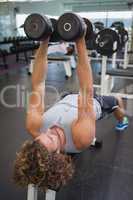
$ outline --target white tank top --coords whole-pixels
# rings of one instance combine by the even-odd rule
[[[65,130],[64,131],[66,137],[65,152],[72,153],[77,153],[81,151],[77,150],[73,142],[71,130],[71,125],[73,121],[73,120],[77,118],[78,110],[78,94],[70,94],[72,95],[68,95],[57,103],[52,107],[45,112],[43,116],[43,124],[40,130],[42,132],[44,132],[49,128],[56,124],[57,125]],[[101,107],[98,101],[94,98],[93,100],[94,110],[96,114],[96,118],[97,120],[101,117],[102,111],[101,112]]]

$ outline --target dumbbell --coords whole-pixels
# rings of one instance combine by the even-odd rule
[[[97,33],[95,41],[95,45],[97,52],[101,54],[102,55],[109,56],[116,52],[119,48],[120,44],[120,40],[119,36],[116,31],[115,31],[111,29],[107,28],[108,29],[105,29]],[[116,41],[116,45],[114,49],[114,44]]]
[[[2,41],[7,42],[7,37],[4,37],[4,40]]]
[[[121,21],[115,21],[117,22],[113,22],[111,26],[112,28],[121,29],[125,28],[124,25],[125,24]]]
[[[17,42],[20,41],[20,36],[17,36],[16,39]]]
[[[26,19],[24,23],[24,29],[26,36],[30,39],[38,41],[42,41],[49,37],[51,34],[51,39],[53,36],[53,41],[55,37],[57,41],[56,35],[53,35],[57,32],[53,30],[56,26],[56,21],[55,19],[51,19],[51,20],[45,16],[40,15],[40,14],[35,13],[30,15],[26,18]]]
[[[86,42],[87,41],[91,40],[89,39],[92,38],[94,34],[93,29],[92,23],[86,18],[83,18],[84,21],[87,27],[85,38]]]
[[[16,37],[14,35],[12,38],[13,43],[16,39]]]
[[[23,40],[26,41],[29,39],[27,37],[23,36]]]
[[[120,38],[120,42],[121,48],[123,47],[128,40],[128,31],[125,29],[124,24],[124,23],[120,21],[115,21],[117,22],[112,23],[111,28],[114,28],[118,33]]]
[[[11,42],[12,38],[10,35],[7,39],[8,42]]]
[[[120,38],[120,42],[121,48],[123,47],[128,40],[128,31],[123,28],[120,29],[116,31],[118,32]]]
[[[122,29],[118,32],[120,36],[121,40],[121,46],[123,47],[128,40],[129,39],[128,35],[128,31],[123,28],[124,29]]]
[[[50,38],[50,42],[59,42],[60,41],[60,37],[57,30],[57,20],[54,18],[50,18],[50,20],[52,23],[53,28],[53,32]]]
[[[98,21],[94,23],[95,31],[97,33],[102,30],[104,29],[104,24],[105,23],[101,22]]]
[[[85,32],[86,31],[86,39],[87,41],[89,38],[91,34],[92,36],[93,30],[93,28],[91,23],[88,19],[82,18],[78,15],[74,13],[68,12],[60,16],[57,23],[57,30],[61,38],[66,41],[74,41],[79,38],[83,36]],[[86,29],[86,25],[87,27],[87,31]]]

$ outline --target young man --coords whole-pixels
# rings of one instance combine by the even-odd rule
[[[122,100],[111,96],[98,96],[94,97],[93,92],[93,80],[90,62],[88,58],[84,36],[76,41],[76,46],[78,55],[77,72],[80,87],[79,94],[72,94],[67,96],[54,105],[54,106],[44,113],[45,107],[44,98],[45,94],[44,89],[44,78],[46,78],[47,72],[47,59],[48,39],[42,43],[36,54],[33,73],[32,76],[32,94],[30,98],[29,108],[27,114],[26,126],[28,131],[35,141],[25,143],[17,157],[15,164],[15,170],[14,177],[16,182],[21,185],[24,186],[30,183],[33,183],[44,189],[48,187],[53,188],[57,188],[67,182],[72,177],[73,171],[73,166],[71,161],[67,155],[63,154],[63,152],[74,153],[78,153],[89,147],[95,137],[95,126],[96,120],[100,119],[107,113],[113,112],[118,122],[116,129],[123,130],[128,126],[128,121],[126,117],[124,117],[124,109]]]

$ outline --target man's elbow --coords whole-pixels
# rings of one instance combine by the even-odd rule
[[[26,121],[26,126],[25,126],[28,133],[31,135],[32,130],[33,128],[32,129],[32,125],[27,119]]]
[[[27,131],[31,136],[33,131],[34,126],[32,117],[28,115],[27,115],[26,119],[26,123],[25,126]]]
[[[26,121],[26,128],[29,134],[34,138],[37,138],[35,137],[39,136],[39,131],[42,124],[42,118],[40,117],[41,116],[34,113],[34,115],[32,114],[33,115],[28,115]]]
[[[31,124],[26,123],[26,128],[27,132],[32,138],[36,138],[38,135],[38,133],[36,132]]]
[[[81,151],[82,151],[88,148],[92,143],[94,139],[94,136],[89,137],[87,140],[82,140],[81,138],[80,142],[76,144],[76,148]]]
[[[30,124],[26,122],[26,129],[29,133],[31,129],[31,125],[28,125]]]

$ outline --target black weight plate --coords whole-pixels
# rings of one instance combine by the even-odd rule
[[[104,47],[103,47],[99,45],[96,47],[98,53],[100,53],[102,55],[112,55],[113,53],[113,41],[112,37],[109,38],[108,36],[104,36],[103,39],[103,40],[107,41],[105,40],[109,39],[109,42],[105,43]],[[101,41],[102,43],[102,40]]]
[[[113,38],[112,34],[111,34],[106,31],[101,31],[97,34],[96,41],[96,48],[98,52],[99,53],[103,55],[105,55],[109,54],[110,51],[110,55],[112,53],[111,49],[113,49]]]
[[[53,32],[50,39],[50,42],[59,42],[60,41],[60,37],[57,30],[57,20],[54,18],[50,18],[53,28]]]
[[[117,51],[120,44],[119,36],[116,32],[116,31],[109,29],[105,29],[101,31],[97,34],[96,39],[96,48],[99,54],[100,53],[102,55],[109,56],[107,55],[112,55],[113,53]],[[117,47],[114,51],[113,47],[113,44],[116,40],[117,44]],[[99,45],[99,42],[103,42],[102,41],[106,43],[103,47]]]
[[[93,28],[92,24],[87,18],[83,18],[84,21],[87,26],[86,35],[85,34],[85,39],[87,42],[92,35],[93,33]]]
[[[50,31],[48,25],[48,20],[44,15],[44,17],[39,14],[35,14],[37,13],[33,14],[32,14],[27,17],[24,24],[24,30],[28,38],[35,40],[41,40],[45,39],[48,35]],[[51,31],[52,33],[52,30]]]
[[[63,40],[68,41],[73,41],[80,37],[81,37],[81,34],[82,36],[84,32],[83,31],[83,27],[82,27],[84,23],[84,21],[80,17],[73,13],[66,13],[62,15],[59,19],[57,25],[57,29],[60,36]]]
[[[95,45],[96,35],[93,31],[93,34],[88,38],[90,39],[86,41],[86,45],[87,49],[92,50],[96,49],[96,43]]]
[[[99,47],[104,49],[106,51],[111,48],[113,48],[113,39],[112,35],[106,34],[107,35],[103,35],[101,41],[99,39]],[[104,42],[103,43],[103,41],[104,41]]]

